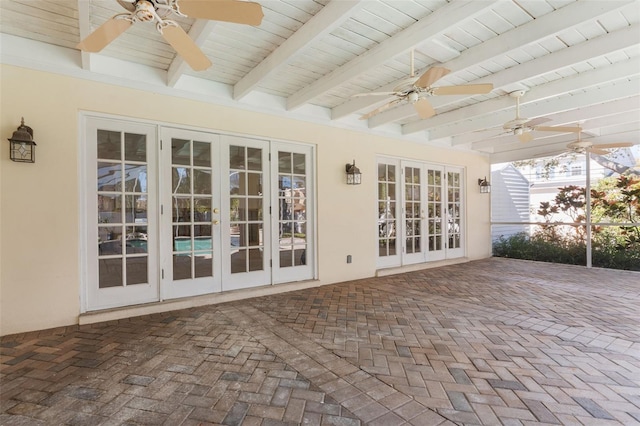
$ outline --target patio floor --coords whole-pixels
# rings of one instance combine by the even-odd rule
[[[184,425],[278,425],[291,424],[332,425],[575,424],[640,424],[640,273],[501,259],[491,259],[379,278],[365,279],[284,294],[85,326],[73,326],[0,338],[1,398],[0,425],[60,424],[83,425],[149,424]]]

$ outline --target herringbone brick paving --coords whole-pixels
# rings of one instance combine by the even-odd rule
[[[60,424],[275,425],[292,424],[347,425],[560,424],[573,425],[640,424],[640,274],[503,259],[486,260],[375,279],[361,280],[272,296],[88,326],[62,328],[1,338],[0,424]]]

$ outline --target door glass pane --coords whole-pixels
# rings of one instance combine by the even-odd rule
[[[247,148],[247,170],[259,171],[260,173],[262,170],[262,149],[254,148]]]
[[[209,142],[205,142],[173,138],[172,143],[172,186],[173,194],[172,198],[173,280],[184,280],[212,276],[214,272],[213,268],[212,219],[212,200],[213,178],[211,147]]]
[[[146,254],[148,251],[148,242],[147,228],[146,226],[138,227],[132,227],[130,226],[126,228],[127,232],[125,241],[126,249],[127,254]]]
[[[128,285],[148,283],[148,271],[147,256],[144,257],[128,257],[126,261],[127,281]]]
[[[118,195],[98,194],[98,223],[122,223],[122,195]]]
[[[99,259],[99,288],[119,287],[123,286],[122,273],[122,261],[121,257],[116,259]]]
[[[97,170],[98,184],[97,191],[122,191],[122,163],[106,162],[98,162]]]
[[[307,240],[306,227],[307,209],[306,187],[307,177],[305,173],[306,169],[306,154],[283,152],[279,152],[279,172],[278,176],[279,188],[278,204],[279,234],[279,264],[281,268],[306,265]]]
[[[212,191],[211,182],[211,169],[206,170],[194,169],[193,173],[194,185],[193,190],[194,194],[204,194],[211,195]]]
[[[190,154],[191,156],[191,145],[189,140],[187,140],[172,138],[172,165],[191,165]]]
[[[125,133],[125,161],[142,162],[146,162],[146,135],[133,134],[129,133]]]
[[[261,195],[262,191],[262,173],[248,173],[248,183],[247,194],[250,195],[257,196]]]
[[[230,146],[229,170],[230,198],[230,214],[229,232],[231,245],[230,250],[231,255],[229,260],[231,273],[239,273],[253,271],[264,270],[263,254],[264,250],[264,225],[263,208],[264,204],[262,187],[264,175],[262,169],[262,149],[239,146]]]
[[[292,173],[291,166],[291,160],[292,154],[289,152],[279,152],[278,154],[279,164],[278,162],[279,173],[289,174]]]
[[[147,173],[146,136],[132,133],[98,130],[97,138],[98,148],[97,168],[98,240],[99,288],[120,287],[148,282],[147,229]]]
[[[173,222],[191,222],[191,198],[182,196],[178,197],[174,196],[172,199],[172,218]]]
[[[97,133],[97,157],[100,159],[121,161],[121,133],[116,131],[98,130]]]
[[[193,213],[195,222],[211,222],[212,218],[212,201],[211,197],[193,197],[194,208]]]
[[[193,141],[193,165],[196,166],[211,168],[211,144],[207,142],[201,142]]]
[[[293,153],[293,173],[297,175],[305,175],[306,173],[306,155],[304,154],[297,153]]]
[[[238,273],[247,272],[247,260],[246,249],[232,249],[231,256],[231,273]]]
[[[196,252],[194,255],[195,270],[194,272],[195,278],[209,277],[213,276],[212,261],[212,251],[208,251],[204,252]]]
[[[378,240],[379,256],[383,257],[396,255],[396,212],[395,193],[396,189],[395,180],[395,166],[381,163],[378,166]]]
[[[189,194],[191,191],[191,171],[189,168],[181,167],[174,167],[172,170],[172,184],[173,192],[179,194]]]
[[[229,149],[230,157],[229,159],[230,169],[245,170],[245,148],[240,146],[230,146]]]

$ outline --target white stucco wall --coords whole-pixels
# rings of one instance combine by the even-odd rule
[[[4,145],[0,153],[0,335],[77,324],[80,311],[80,253],[78,155],[79,133],[79,116],[81,112],[107,114],[220,132],[231,132],[271,139],[311,143],[317,146],[318,265],[320,285],[373,276],[376,271],[376,155],[385,155],[465,167],[466,181],[467,258],[474,259],[490,256],[490,197],[478,193],[477,178],[490,174],[488,158],[470,153],[435,148],[419,144],[226,107],[7,65],[0,67],[0,129]],[[38,144],[36,164],[13,163],[9,159],[7,141],[19,124],[21,116],[34,131],[34,138]],[[355,187],[344,184],[344,164],[356,158],[363,175],[363,184]],[[347,254],[353,255],[353,263],[346,265]]]

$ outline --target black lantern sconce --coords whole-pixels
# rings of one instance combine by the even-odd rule
[[[22,117],[21,124],[15,132],[14,130],[12,137],[8,139],[10,143],[10,158],[12,161],[19,162],[35,163],[35,148],[36,144],[33,138],[33,130],[24,124],[24,118]]]
[[[491,191],[491,185],[489,181],[488,182],[486,177],[483,179],[478,179],[478,183],[480,190],[481,193],[490,193]]]
[[[361,173],[359,169],[355,164],[355,159],[351,165],[347,163],[345,167],[346,171],[347,184],[352,185],[357,185],[361,184]]]

